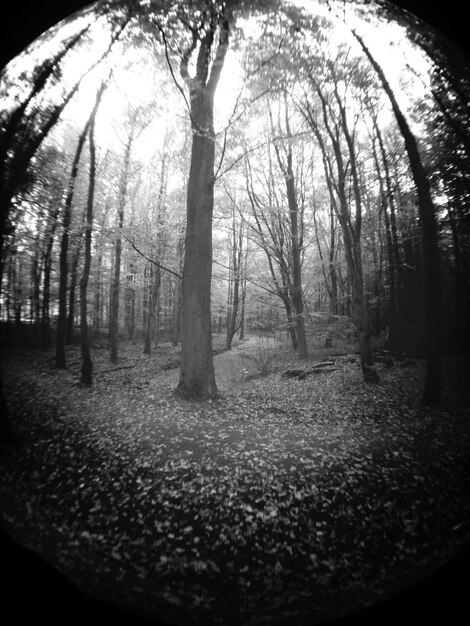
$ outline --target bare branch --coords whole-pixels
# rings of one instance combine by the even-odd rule
[[[169,48],[166,36],[164,31],[160,24],[159,24],[157,20],[156,24],[162,36],[165,52],[165,56],[170,73],[174,83],[178,90],[181,94],[185,102],[186,107],[191,118],[191,112],[190,105],[187,98],[183,88],[178,81],[174,72],[172,64],[169,55]],[[180,72],[183,78],[187,84],[189,84],[186,79],[183,73],[183,66],[185,55],[184,55],[180,65]],[[185,69],[189,81],[191,80],[187,71],[187,61]],[[190,57],[191,52],[189,52]]]
[[[123,237],[139,255],[147,261],[153,264],[163,270],[175,276],[180,279],[183,277],[178,273],[162,265],[153,259],[149,257],[138,248],[129,238],[122,234]]]
[[[220,25],[219,41],[215,57],[207,84],[207,88],[210,94],[214,94],[220,77],[229,43],[230,25],[232,18],[232,11],[227,5],[225,8],[226,13]]]

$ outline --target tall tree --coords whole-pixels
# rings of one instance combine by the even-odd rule
[[[113,363],[117,362],[118,356],[118,338],[119,318],[120,286],[122,251],[122,244],[125,213],[126,205],[128,198],[128,190],[130,175],[132,149],[135,141],[144,128],[143,109],[139,107],[135,108],[131,107],[129,111],[129,119],[124,150],[123,165],[121,171],[119,185],[118,205],[114,257],[113,278],[110,293],[109,337],[110,341],[110,359]]]
[[[93,368],[90,350],[88,334],[87,303],[87,294],[91,263],[91,254],[94,204],[96,179],[96,157],[95,134],[95,123],[98,110],[105,89],[107,85],[105,80],[98,90],[94,108],[90,117],[90,121],[88,133],[90,162],[89,163],[89,178],[85,220],[84,247],[84,261],[82,273],[80,280],[80,323],[81,345],[82,362],[81,373],[81,383],[88,387],[92,385],[92,368]]]
[[[278,128],[274,128],[271,109],[268,109],[270,115],[271,129],[273,137],[276,129],[284,138],[283,142],[274,141],[274,148],[278,164],[285,181],[289,217],[291,270],[292,279],[291,296],[294,312],[294,319],[298,344],[297,348],[299,358],[303,359],[307,358],[307,345],[306,341],[304,308],[302,286],[302,265],[301,260],[303,244],[303,227],[302,212],[299,206],[296,185],[296,179],[293,167],[293,154],[292,145],[293,137],[290,120],[287,94],[284,90],[283,98],[284,112],[284,128],[281,128],[281,123],[278,124]],[[282,146],[284,154],[280,154]]]
[[[439,404],[441,395],[442,377],[443,325],[442,291],[440,265],[440,255],[436,212],[431,194],[429,181],[424,168],[419,150],[417,141],[389,83],[383,70],[370,51],[359,34],[352,28],[352,33],[360,45],[364,53],[379,77],[382,86],[389,99],[396,120],[403,137],[418,198],[418,206],[423,238],[425,273],[425,304],[427,356],[428,360],[425,383],[422,398],[423,405],[434,406]]]
[[[214,97],[221,74],[229,42],[230,29],[233,20],[230,2],[211,2],[203,3],[204,8],[200,17],[196,17],[191,28],[191,43],[184,53],[180,65],[180,73],[189,92],[189,102],[192,133],[191,161],[187,191],[187,218],[182,288],[181,369],[177,393],[188,399],[208,399],[218,395],[213,366],[210,297],[212,262],[212,220],[214,200],[215,135],[214,130]],[[190,76],[189,65],[191,58],[196,51],[195,76]]]
[[[306,101],[304,111],[305,118],[316,138],[321,151],[326,180],[331,202],[342,230],[344,249],[352,293],[353,319],[359,342],[361,364],[364,380],[374,382],[379,379],[373,364],[368,313],[365,295],[361,237],[362,227],[362,198],[355,142],[349,127],[346,109],[336,82],[336,76],[332,76],[334,87],[332,97],[336,102],[336,112],[323,87],[311,74],[310,81],[319,100],[322,122],[331,146],[332,157],[312,104]],[[352,195],[353,202],[349,202]]]
[[[80,161],[85,142],[93,116],[93,108],[78,138],[71,170],[65,202],[62,215],[62,230],[60,250],[59,271],[59,305],[56,342],[56,366],[60,369],[65,369],[66,365],[65,349],[66,339],[67,313],[67,286],[69,271],[69,259],[68,261],[69,249],[70,227],[72,212],[72,208]]]

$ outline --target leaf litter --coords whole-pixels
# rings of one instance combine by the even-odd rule
[[[214,357],[222,397],[209,403],[186,403],[172,394],[179,372],[167,366],[178,356],[167,345],[150,358],[138,357],[131,347],[121,356],[120,369],[110,370],[105,354],[96,354],[96,380],[92,391],[77,386],[78,350],[71,348],[75,363],[63,372],[54,370],[48,353],[16,353],[5,360],[4,376],[7,398],[22,444],[17,449],[4,448],[0,457],[0,497],[2,522],[20,542],[34,549],[82,588],[122,607],[179,624],[289,624],[293,615],[322,621],[374,602],[416,580],[445,561],[470,535],[470,434],[466,399],[449,387],[442,410],[422,410],[416,390],[421,388],[424,368],[381,369],[381,383],[371,386],[363,384],[358,366],[346,357],[335,357],[336,371],[302,380],[284,379],[277,370],[258,378],[239,376],[245,346]]]

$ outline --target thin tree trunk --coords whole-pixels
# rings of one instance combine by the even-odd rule
[[[241,308],[240,332],[239,337],[240,341],[245,341],[246,329],[246,302],[247,280],[247,270],[248,248],[248,238],[246,238],[245,243],[245,250],[243,263],[242,278]]]
[[[81,370],[81,383],[89,388],[92,383],[92,374],[93,366],[90,351],[88,332],[87,307],[87,292],[90,272],[94,201],[96,170],[96,151],[94,135],[96,115],[103,92],[105,88],[105,83],[103,83],[98,91],[97,98],[90,122],[89,133],[89,150],[90,154],[89,175],[89,181],[85,225],[85,239],[84,262],[80,283],[80,322],[81,344],[82,363]]]
[[[69,303],[66,327],[66,339],[65,341],[66,345],[72,345],[74,337],[75,315],[76,292],[77,282],[79,282],[78,275],[78,269],[80,258],[82,239],[82,232],[80,232],[73,258],[70,271],[69,298]]]
[[[372,55],[360,36],[353,30],[353,34],[361,46],[365,54],[374,68],[390,101],[397,123],[403,136],[412,174],[418,197],[418,206],[422,230],[425,268],[425,309],[427,354],[428,360],[425,384],[422,399],[422,405],[436,406],[440,403],[442,380],[443,319],[442,290],[440,268],[440,257],[437,222],[428,179],[424,170],[416,140],[388,82],[382,69]]]
[[[111,362],[116,363],[118,358],[118,336],[119,314],[120,281],[121,267],[122,245],[122,231],[124,223],[124,215],[127,196],[127,190],[129,175],[130,159],[134,136],[135,126],[133,125],[130,132],[125,150],[123,168],[121,174],[119,194],[119,201],[117,223],[118,233],[115,241],[114,268],[113,278],[111,288],[109,337],[110,341],[110,358]]]
[[[42,327],[42,346],[44,350],[48,348],[50,344],[50,286],[52,266],[52,250],[54,245],[55,237],[58,221],[58,216],[60,212],[60,205],[57,201],[57,205],[51,217],[51,223],[44,254],[43,281],[43,290],[42,313],[41,323]]]
[[[287,137],[286,162],[283,161],[278,144],[274,141],[274,147],[279,167],[284,177],[286,188],[289,213],[291,253],[290,263],[292,268],[291,295],[296,331],[298,358],[307,359],[307,348],[305,330],[305,320],[303,304],[301,257],[302,245],[302,223],[297,198],[295,183],[295,177],[293,169],[293,157],[291,144],[289,140],[292,136],[289,119],[287,97],[284,93],[285,119],[285,133]],[[269,113],[272,135],[275,136],[275,131],[270,107]]]
[[[151,354],[152,346],[152,341],[156,335],[157,310],[159,292],[161,281],[161,275],[160,268],[152,265],[149,267],[150,273],[150,279],[148,299],[148,308],[146,317],[145,336],[144,348],[143,352],[148,355]]]
[[[228,310],[226,344],[227,351],[231,349],[233,338],[240,325],[237,323],[239,316],[241,270],[243,250],[242,251],[243,241],[243,221],[238,226],[238,233],[234,209],[232,209],[232,227],[230,247],[231,251],[231,270],[232,278],[229,282],[230,301]]]
[[[89,130],[91,119],[91,114],[79,136],[76,149],[69,181],[68,190],[62,217],[62,233],[59,262],[59,308],[56,343],[56,366],[60,369],[65,369],[66,365],[65,352],[67,313],[67,290],[68,268],[69,230],[72,212],[72,206],[79,164],[82,151],[86,136]]]
[[[291,241],[292,267],[293,282],[292,287],[292,300],[295,312],[295,318],[296,332],[298,344],[298,357],[302,359],[307,359],[307,348],[305,330],[305,320],[303,304],[302,282],[301,271],[301,250],[298,219],[299,213],[295,190],[294,176],[292,168],[292,153],[290,149],[288,155],[286,184],[289,208],[292,240]]]
[[[93,326],[95,330],[99,332],[102,325],[102,270],[103,256],[100,248],[95,262],[96,267],[95,280],[94,296],[93,301]]]
[[[307,105],[306,117],[317,139],[322,152],[326,177],[332,202],[342,231],[345,254],[352,294],[352,317],[358,337],[362,372],[365,382],[375,382],[379,379],[373,364],[368,316],[364,291],[361,240],[362,214],[362,202],[357,164],[356,153],[352,137],[349,132],[345,109],[336,88],[335,93],[341,117],[341,126],[348,148],[355,208],[355,215],[353,220],[351,213],[349,199],[346,187],[346,170],[338,132],[333,131],[330,119],[330,109],[325,96],[318,84],[314,83],[315,88],[321,102],[324,125],[331,141],[333,147],[336,165],[336,186],[332,182],[333,171],[325,144],[317,123]],[[333,188],[335,189],[338,199],[336,204]],[[348,300],[348,310],[351,304]]]

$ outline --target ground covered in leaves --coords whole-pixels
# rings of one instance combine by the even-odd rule
[[[303,380],[282,378],[281,372],[290,365],[300,366],[273,339],[253,338],[214,358],[221,399],[206,403],[186,403],[172,394],[178,378],[178,351],[165,344],[150,356],[141,355],[141,346],[124,346],[118,365],[110,365],[104,344],[94,345],[95,383],[91,391],[79,386],[80,349],[69,347],[67,371],[56,371],[52,352],[14,348],[6,354],[3,376],[7,399],[21,445],[0,449],[0,501],[2,526],[21,543],[34,549],[83,589],[114,604],[176,624],[210,625],[305,624],[326,620],[374,602],[415,582],[465,544],[470,536],[470,428],[464,360],[453,357],[446,360],[446,392],[441,410],[424,410],[419,405],[425,364],[418,360],[407,360],[404,367],[379,365],[380,383],[365,386],[353,355],[334,356],[336,371],[316,374]],[[317,352],[311,363],[332,355]]]

